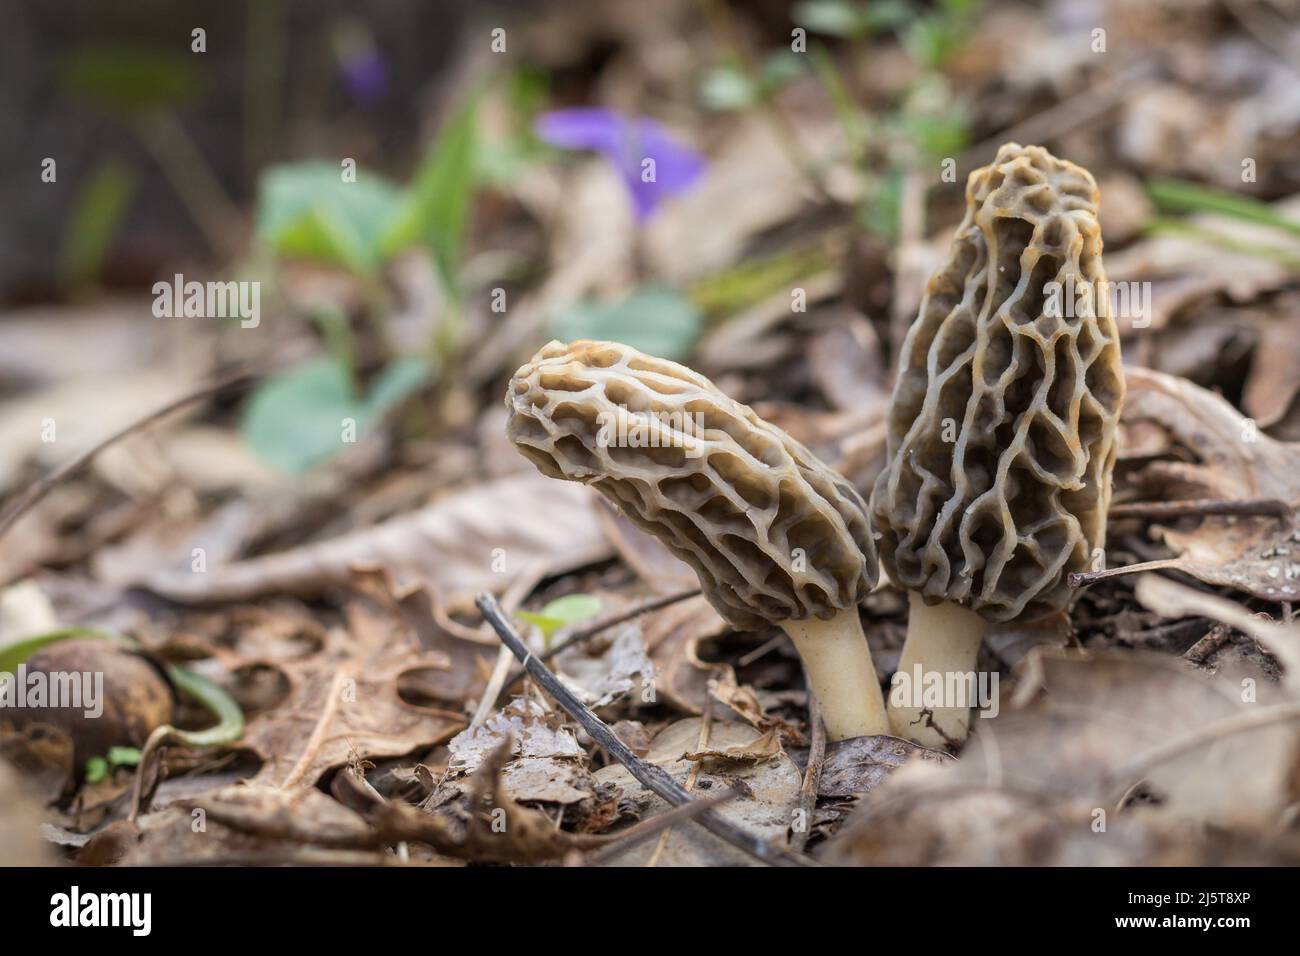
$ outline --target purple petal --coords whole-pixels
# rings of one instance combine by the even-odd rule
[[[608,155],[617,149],[627,122],[618,113],[602,108],[572,108],[548,112],[538,117],[535,127],[538,137],[543,141],[558,148],[573,149],[589,149]]]
[[[630,194],[638,221],[644,221],[652,215],[663,200],[686,190],[703,174],[707,163],[702,155],[675,140],[661,124],[644,117],[631,121],[613,111],[601,108],[577,108],[556,111],[542,115],[537,121],[537,133],[543,141],[562,148],[589,149],[599,152],[615,167]],[[654,181],[643,182],[643,166],[647,159],[653,160]]]
[[[388,66],[377,50],[371,49],[348,58],[341,66],[341,70],[345,84],[353,98],[363,105],[370,105],[381,99],[387,89],[389,74]]]

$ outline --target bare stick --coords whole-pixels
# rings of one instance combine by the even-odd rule
[[[1080,572],[1073,572],[1068,575],[1068,582],[1071,587],[1077,588],[1089,585],[1098,581],[1149,571],[1179,567],[1180,558],[1165,558],[1146,562],[1098,571]]]
[[[700,594],[700,589],[695,588],[645,602],[638,605],[629,610],[620,612],[598,621],[586,628],[576,631],[540,655],[536,655],[537,659],[546,663],[565,650],[584,643],[607,629],[635,618],[643,614],[669,606]],[[512,687],[527,674],[520,668],[505,681],[502,690],[506,690]]]
[[[1171,618],[1192,617],[1205,617],[1236,629],[1252,638],[1280,662],[1284,669],[1283,684],[1295,694],[1300,694],[1300,646],[1297,642],[1300,628],[1277,623],[1268,618],[1262,618],[1240,604],[1214,594],[1203,592],[1154,574],[1142,576],[1136,585],[1134,596],[1139,603],[1162,616]]]
[[[1281,499],[1262,498],[1232,500],[1202,499],[1114,504],[1109,507],[1109,518],[1140,517],[1163,518],[1195,516],[1254,516],[1284,518],[1290,515],[1293,509]]]
[[[530,677],[605,750],[629,771],[636,780],[675,807],[693,802],[693,796],[664,770],[639,758],[588,708],[567,689],[550,669],[529,651],[502,613],[494,597],[489,594],[479,594],[475,604],[501,640],[521,662]],[[710,810],[701,813],[695,821],[721,839],[765,863],[782,866],[803,866],[816,865],[814,860],[759,839]]]
[[[175,411],[223,391],[237,384],[242,384],[254,377],[254,371],[243,368],[176,399],[106,438],[80,455],[37,480],[0,513],[0,537],[4,536],[13,524],[62,481],[81,470],[103,450],[127,436],[148,426]]]
[[[811,739],[806,768],[800,794],[803,828],[793,832],[792,849],[802,852],[810,835],[812,822],[818,793],[818,786],[826,749],[826,733],[821,714],[821,708],[816,696],[809,692],[808,696],[809,710],[809,722],[811,726]],[[811,686],[811,682],[806,680],[807,685]]]

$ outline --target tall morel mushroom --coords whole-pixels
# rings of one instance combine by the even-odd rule
[[[514,375],[507,392],[508,435],[546,476],[588,483],[695,570],[706,598],[731,625],[746,630],[778,623],[794,641],[823,708],[828,734],[835,739],[889,732],[880,688],[856,608],[877,580],[877,565],[864,502],[848,483],[781,430],[723,394],[706,378],[679,364],[648,356],[620,343],[587,341],[548,344]]]
[[[884,566],[892,580],[911,592],[908,634],[898,670],[903,675],[938,673],[951,689],[956,675],[973,674],[986,621],[1038,620],[1063,609],[1070,597],[1067,574],[1087,568],[1104,538],[1115,452],[1115,434],[1124,388],[1119,342],[1102,263],[1098,188],[1089,172],[1038,147],[1009,143],[1000,149],[993,163],[969,175],[966,210],[946,264],[930,279],[917,317],[904,340],[887,426],[887,464],[871,492],[871,512]],[[891,693],[890,717],[895,732],[931,747],[959,743],[968,732],[969,701],[952,701],[954,706],[922,707],[914,699],[896,707]]]

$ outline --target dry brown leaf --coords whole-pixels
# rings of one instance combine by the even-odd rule
[[[1223,823],[1268,821],[1293,799],[1289,783],[1300,739],[1294,726],[1274,724],[1225,735],[1187,752],[1133,772],[1143,756],[1174,739],[1268,704],[1279,692],[1251,675],[1242,680],[1223,672],[1211,678],[1168,656],[1127,652],[1088,656],[1043,654],[1032,658],[1011,702],[1003,698],[999,715],[975,722],[973,742],[953,769],[952,783],[971,787],[992,786],[1014,791],[1090,800],[1098,807],[1113,809],[1130,788],[1144,779],[1171,815]]]
[[[480,862],[536,863],[560,858],[572,850],[592,849],[609,844],[609,838],[575,835],[556,829],[550,817],[497,796],[506,748],[502,747],[488,757],[474,777],[465,804],[433,814],[401,802],[372,797],[370,804],[353,810],[313,788],[290,791],[257,785],[224,788],[199,800],[180,801],[178,806],[191,810],[201,809],[207,819],[236,835],[214,832],[216,843],[234,843],[246,852],[249,845],[285,849],[305,846],[341,850],[374,850],[400,842],[427,844],[440,854]],[[186,838],[178,834],[177,841],[183,844]]]
[[[509,760],[500,769],[500,787],[509,798],[522,803],[538,802],[565,805],[578,803],[594,796],[595,784],[587,765],[587,756],[561,715],[546,710],[531,698],[517,697],[482,723],[459,734],[449,742],[448,780],[443,787],[444,792],[430,798],[428,805],[435,805],[465,789],[455,780],[477,771],[501,750]]]
[[[719,793],[734,783],[742,786],[742,795],[718,807],[714,812],[762,839],[783,843],[798,803],[801,773],[788,756],[781,754],[754,764],[726,763],[724,771],[708,765],[698,768],[693,790],[701,799]],[[659,866],[711,865],[718,866],[753,865],[753,859],[694,824],[673,827],[656,856]],[[700,749],[702,718],[691,718],[673,723],[658,734],[645,759],[661,767],[682,784],[697,766],[683,755]],[[600,784],[616,784],[641,818],[667,809],[666,801],[642,787],[624,767],[615,765],[602,768],[593,775]],[[762,736],[748,725],[713,720],[704,746],[721,751],[750,747]],[[657,842],[638,845],[616,858],[616,865],[643,865],[656,854]]]
[[[284,788],[312,786],[325,770],[346,763],[353,754],[366,758],[397,756],[447,740],[465,721],[459,713],[409,704],[398,693],[398,678],[412,667],[448,667],[444,655],[421,655],[406,632],[388,619],[356,602],[348,607],[350,639],[333,631],[323,652],[305,660],[281,663],[291,685],[287,698],[276,709],[251,719],[241,741],[265,761],[254,782]]]
[[[845,866],[1176,866],[1295,865],[1300,859],[1300,848],[1293,837],[1281,838],[1265,830],[1207,831],[1194,828],[1146,808],[1108,815],[1101,830],[1095,807],[1086,801],[1063,800],[973,786],[952,788],[931,779],[931,786],[895,792],[892,781],[856,810],[822,854],[827,863]],[[890,796],[888,808],[877,808],[873,800]]]
[[[728,669],[728,665],[706,663],[699,656],[699,642],[727,630],[728,626],[702,595],[669,605],[643,620],[644,638],[656,671],[655,694],[680,711],[691,714],[700,714],[713,698],[709,692],[709,681]],[[726,712],[720,706],[714,705],[720,715]]]
[[[196,573],[185,571],[151,575],[141,583],[157,593],[181,602],[235,601],[281,592],[309,596],[349,583],[354,566],[380,566],[390,571],[399,587],[426,586],[444,608],[466,604],[480,591],[499,593],[524,575],[539,577],[561,573],[606,558],[611,552],[591,507],[592,493],[582,485],[555,482],[531,471],[472,487],[416,512],[329,540]]]
[[[1182,498],[1236,499],[1269,498],[1289,503],[1293,510],[1291,518],[1206,516],[1191,530],[1163,526],[1155,531],[1177,556],[1169,565],[1211,584],[1234,587],[1266,600],[1285,601],[1300,597],[1300,530],[1294,510],[1300,502],[1300,445],[1277,441],[1263,434],[1220,397],[1183,379],[1144,369],[1127,370],[1128,393],[1123,416],[1127,425],[1156,424],[1184,451],[1188,460],[1156,461],[1143,468],[1132,480],[1144,486],[1168,488]]]
[[[497,750],[508,744],[507,752],[511,757],[585,759],[585,754],[571,730],[534,700],[519,696],[479,725],[457,734],[448,744],[450,755],[448,768],[451,773],[464,775],[475,772]]]
[[[728,667],[723,669],[719,677],[709,680],[707,685],[711,696],[726,706],[744,721],[757,728],[765,729],[771,722],[752,687],[738,685],[733,668]]]
[[[910,741],[890,736],[878,735],[828,742],[823,765],[818,781],[818,795],[830,797],[846,797],[869,793],[882,783],[894,772],[909,762],[920,761],[951,762],[954,758],[947,754],[927,749]]]
[[[629,621],[608,632],[601,641],[592,641],[560,653],[555,660],[555,668],[567,686],[577,691],[581,700],[595,711],[651,687],[655,677],[655,668],[647,654],[639,621]]]
[[[1256,420],[1262,429],[1280,422],[1292,407],[1300,387],[1300,295],[1290,294],[1279,298],[1272,311],[1258,322],[1259,339],[1255,347],[1249,375],[1243,389],[1242,404],[1247,413]]]
[[[685,760],[706,764],[717,762],[724,765],[731,763],[752,764],[772,759],[784,753],[777,728],[772,728],[750,742],[724,748],[712,747],[692,751],[682,755]]]

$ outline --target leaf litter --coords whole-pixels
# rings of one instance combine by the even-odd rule
[[[148,863],[741,865],[754,859],[683,816],[662,824],[670,803],[640,782],[508,660],[472,608],[480,591],[537,616],[562,599],[592,597],[610,615],[699,586],[692,572],[583,487],[538,477],[502,440],[501,387],[512,369],[559,329],[650,335],[809,446],[866,493],[880,469],[898,321],[916,313],[927,264],[943,257],[960,204],[959,184],[922,189],[919,210],[903,185],[930,137],[957,132],[958,181],[1000,142],[1024,133],[1098,173],[1109,277],[1152,283],[1150,324],[1121,323],[1129,385],[1104,567],[1084,577],[1071,612],[1037,625],[990,628],[980,665],[1001,677],[997,717],[975,718],[970,744],[952,756],[882,735],[818,746],[800,668],[780,634],[736,632],[697,594],[602,629],[546,658],[550,648],[593,621],[565,621],[547,638],[516,616],[531,652],[635,754],[701,798],[728,795],[712,811],[772,846],[799,846],[825,864],[1202,865],[1297,863],[1297,726],[1300,462],[1296,316],[1300,187],[1291,162],[1299,119],[1291,69],[1209,8],[1189,10],[1172,40],[1126,3],[1106,22],[1113,41],[1142,53],[1144,70],[1096,76],[1052,18],[1027,6],[991,2],[931,64],[891,30],[827,53],[844,88],[807,69],[731,108],[701,105],[689,82],[764,35],[764,15],[734,12],[746,29],[727,42],[668,11],[661,31],[612,28],[606,53],[579,69],[571,53],[589,41],[559,14],[535,24],[537,63],[604,97],[667,96],[674,129],[706,153],[702,179],[639,227],[618,175],[598,160],[526,162],[472,199],[476,229],[391,258],[372,209],[330,262],[279,262],[283,313],[256,339],[233,327],[135,321],[150,308],[142,294],[9,309],[3,334],[0,486],[12,496],[117,428],[139,420],[230,362],[273,353],[331,363],[331,407],[365,418],[363,440],[329,458],[337,421],[315,418],[301,391],[208,403],[130,437],[57,486],[13,528],[0,557],[0,644],[73,627],[125,633],[165,663],[182,663],[239,704],[247,724],[239,740],[207,748],[171,743],[90,783],[67,731],[0,722],[0,858],[6,862]],[[884,680],[898,657],[906,604],[888,583],[865,601],[862,621]],[[451,346],[397,388],[385,376],[448,331],[453,307],[473,348]],[[399,355],[367,314],[375,281],[393,296],[393,337],[413,344]],[[269,433],[296,468],[308,437],[313,469],[287,476],[254,451]],[[960,129],[914,107],[928,88],[965,107]],[[174,722],[202,732],[211,713],[178,693]],[[315,249],[311,230],[268,235],[291,252]],[[1247,183],[1223,155],[1255,157],[1257,179]],[[447,258],[459,243],[470,250],[449,288]],[[488,92],[489,128],[514,108]],[[239,425],[251,404],[260,407],[253,444]],[[504,315],[482,303],[499,285],[511,303]],[[1222,503],[1262,503],[1262,513],[1220,514]],[[340,367],[338,343],[350,336],[357,367]],[[59,422],[59,441],[41,441],[43,419]]]

